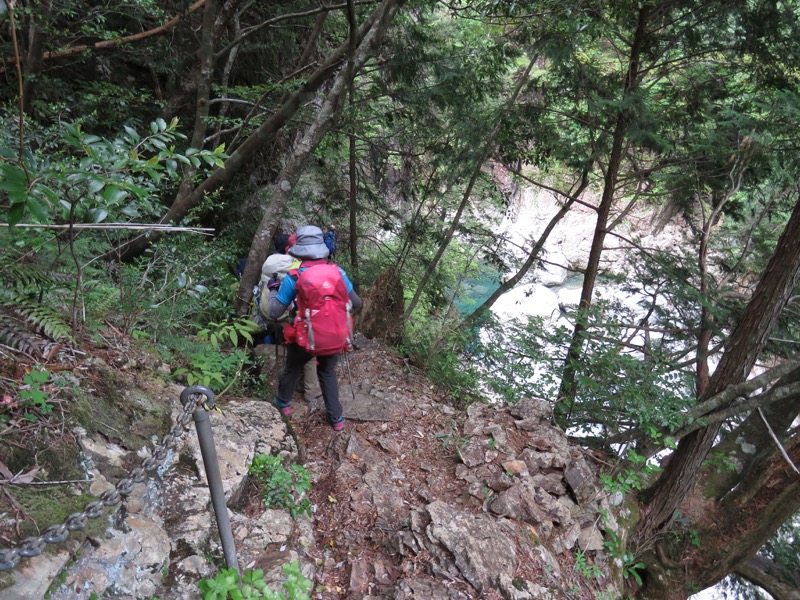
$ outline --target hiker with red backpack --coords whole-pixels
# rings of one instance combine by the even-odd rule
[[[287,347],[285,368],[279,379],[278,388],[274,404],[285,417],[292,414],[291,401],[299,378],[305,364],[316,358],[318,378],[329,420],[334,430],[340,431],[344,428],[343,413],[339,397],[338,383],[335,370],[339,355],[349,350],[352,343],[352,323],[350,311],[361,306],[361,301],[345,272],[335,264],[327,262],[330,251],[319,228],[310,224],[297,230],[295,243],[287,252],[300,260],[300,265],[280,281],[272,281],[267,285],[270,291],[268,304],[270,317],[277,318],[296,301],[297,313],[292,322],[283,329]]]

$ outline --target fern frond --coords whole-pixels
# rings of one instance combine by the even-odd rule
[[[49,287],[52,283],[52,279],[39,270],[28,265],[21,264],[7,260],[0,260],[0,285],[6,289],[10,288],[32,290],[38,290]]]
[[[0,342],[14,349],[32,356],[47,356],[51,353],[53,342],[29,331],[25,323],[6,314],[0,313]]]
[[[4,306],[8,312],[26,322],[29,329],[42,334],[55,341],[71,340],[71,329],[59,312],[49,306],[38,303],[27,294],[10,290],[3,290],[0,294],[0,305]]]

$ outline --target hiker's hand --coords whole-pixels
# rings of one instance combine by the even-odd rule
[[[271,279],[269,280],[267,284],[267,288],[270,290],[276,290],[280,288],[281,282],[278,280],[277,275],[273,275]]]

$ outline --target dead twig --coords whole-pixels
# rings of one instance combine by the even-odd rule
[[[758,410],[759,414],[767,429],[769,433],[776,445],[779,451],[786,461],[796,473],[800,475],[800,471],[796,465],[792,461],[782,444],[776,435],[766,419],[763,413],[761,408],[759,406]]]

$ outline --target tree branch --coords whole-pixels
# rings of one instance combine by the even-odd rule
[[[159,35],[178,24],[182,19],[198,9],[205,4],[205,0],[196,0],[182,15],[178,15],[159,27],[135,34],[114,39],[101,41],[91,44],[76,46],[62,50],[43,53],[42,60],[53,60],[67,57],[82,53],[89,50],[97,50],[135,42],[157,35]],[[15,58],[7,58],[2,59],[2,67],[15,63]]]
[[[759,415],[776,445],[779,451],[786,461],[796,473],[800,474],[800,471],[788,455],[785,449],[765,417],[761,408],[759,406],[758,411]]]
[[[800,576],[790,571],[780,564],[760,556],[755,556],[735,567],[734,572],[748,581],[763,588],[777,600],[800,600]]]

